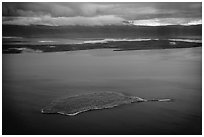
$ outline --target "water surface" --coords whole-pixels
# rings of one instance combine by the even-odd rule
[[[158,50],[123,51],[99,50],[74,51],[55,53],[26,53],[15,55],[11,54],[7,55],[3,54],[3,133],[14,134],[201,134],[202,109],[201,104],[202,100],[201,79],[201,48],[178,49]],[[119,92],[129,96],[136,96],[147,99],[156,98],[174,98],[174,102],[152,102],[137,103],[130,105],[125,105],[112,109],[99,110],[81,114],[73,117],[58,115],[49,115],[41,114],[40,109],[55,99],[65,96],[69,96],[100,91],[108,91]]]

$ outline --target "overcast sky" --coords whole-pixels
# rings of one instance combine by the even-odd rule
[[[162,25],[188,25],[201,24],[202,12],[202,3],[166,3],[148,3],[150,2],[141,3],[135,2],[137,3],[32,3],[3,3],[2,11],[3,19],[3,24],[26,25],[32,25],[30,24],[39,25],[47,25],[51,26],[70,25],[121,25],[125,21],[134,20],[133,24],[138,25],[149,25],[153,26]]]

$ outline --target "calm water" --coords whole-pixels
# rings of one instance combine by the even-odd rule
[[[3,55],[3,133],[8,134],[201,134],[202,118],[201,59],[201,48],[191,48],[189,49],[148,50],[114,52],[111,50],[92,50],[57,53],[26,53],[15,55]],[[66,96],[76,95],[81,93],[85,93],[101,91],[108,91],[120,92],[126,95],[132,95],[148,99],[155,98],[171,98],[176,100],[173,102],[154,102],[136,103],[122,106],[112,109],[101,110],[84,113],[71,117],[70,116],[41,114],[40,110],[54,99]]]

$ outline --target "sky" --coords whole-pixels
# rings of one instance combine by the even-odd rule
[[[140,2],[130,3],[123,3],[119,2],[115,3],[114,2],[102,3],[84,3],[80,2],[74,3],[65,2],[53,3],[54,2],[46,3],[41,2],[39,3],[33,3],[29,2],[25,3],[3,2],[2,5],[2,24],[19,25],[44,25],[53,26],[76,25],[88,26],[117,25],[127,24],[138,25],[151,26],[174,25],[194,25],[202,23],[202,3],[197,2],[193,3],[193,2],[188,3],[180,2],[182,3],[174,2],[169,3],[167,2],[160,3],[158,2],[149,3],[151,2],[138,3]]]

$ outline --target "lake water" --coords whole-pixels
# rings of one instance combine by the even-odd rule
[[[34,53],[12,54],[3,54],[3,125],[2,129],[4,134],[201,134],[202,124],[202,70],[201,65],[202,61],[202,47],[197,48],[181,49],[153,50],[125,51],[113,51],[109,49],[61,52],[57,53]],[[51,114],[42,114],[41,109],[55,99],[63,97],[92,92],[98,92],[101,91],[111,91],[123,93],[123,94],[136,96],[147,99],[158,98],[173,98],[174,102],[147,102],[124,105],[111,109],[97,110],[84,113],[74,116],[67,116]]]

